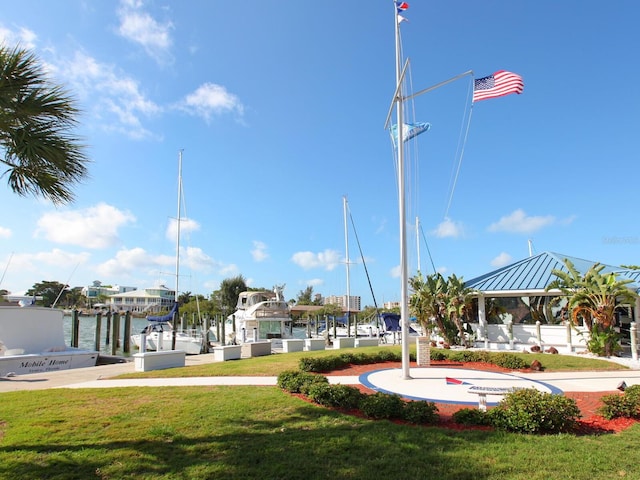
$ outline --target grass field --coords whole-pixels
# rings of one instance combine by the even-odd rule
[[[367,479],[518,480],[640,478],[640,424],[619,433],[593,436],[558,435],[532,436],[492,431],[460,431],[366,420],[316,406],[273,387],[143,387],[100,389],[60,389],[3,393],[0,398],[0,479]],[[140,374],[144,376],[251,375],[276,375],[282,370],[296,368],[298,359],[306,354],[287,354]],[[556,364],[548,370],[622,368],[606,362],[575,357],[544,356]],[[332,352],[311,352],[316,355],[336,354]]]

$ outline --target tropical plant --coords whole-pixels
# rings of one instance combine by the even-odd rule
[[[547,290],[559,289],[567,298],[567,307],[569,314],[569,320],[574,327],[581,323],[586,327],[590,335],[587,345],[589,351],[601,356],[612,356],[619,348],[618,335],[614,327],[616,306],[620,303],[633,303],[638,295],[627,286],[633,281],[629,279],[618,280],[616,272],[602,273],[605,266],[599,263],[593,264],[583,276],[569,259],[564,260],[567,271],[555,269],[551,272],[558,278],[547,285]]]
[[[11,49],[0,45],[0,147],[3,151],[0,160],[8,169],[0,175],[8,177],[8,184],[14,193],[25,196],[29,194],[46,198],[56,204],[66,204],[74,200],[70,187],[86,177],[88,160],[78,139],[68,132],[77,124],[76,116],[79,112],[74,101],[62,87],[51,82],[36,57],[26,50],[18,48]]]
[[[425,334],[429,334],[435,325],[445,341],[450,344],[466,344],[466,333],[464,327],[464,320],[471,305],[473,290],[465,287],[461,277],[452,274],[446,280],[440,272],[424,277],[421,272],[409,279],[409,285],[413,292],[409,299],[410,314],[415,315]]]

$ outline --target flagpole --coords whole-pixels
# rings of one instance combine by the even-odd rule
[[[401,85],[402,77],[400,34],[400,20],[398,16],[398,4],[394,0],[396,67],[396,87],[397,141],[398,176],[399,218],[400,260],[401,287],[400,292],[401,336],[401,347],[402,375],[403,379],[411,379],[410,373],[409,342],[408,284],[407,248],[406,229],[406,207],[404,155],[404,140],[403,97]]]

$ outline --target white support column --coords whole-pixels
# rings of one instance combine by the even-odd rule
[[[488,333],[488,326],[486,317],[485,298],[481,293],[478,297],[478,315],[480,335],[482,340],[484,341],[484,348],[487,349],[489,348]]]

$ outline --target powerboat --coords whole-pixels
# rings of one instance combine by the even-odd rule
[[[227,324],[232,327],[235,321],[235,339],[233,333],[229,334],[231,343],[247,343],[255,341],[287,338],[286,323],[290,322],[290,308],[288,304],[283,298],[283,287],[275,287],[273,291],[247,291],[240,293],[235,312],[227,318]],[[233,332],[233,328],[229,329]]]
[[[65,345],[63,321],[64,312],[58,309],[30,306],[1,306],[0,311],[0,377],[34,373],[43,373],[62,370],[95,366],[100,352],[72,347]]]

